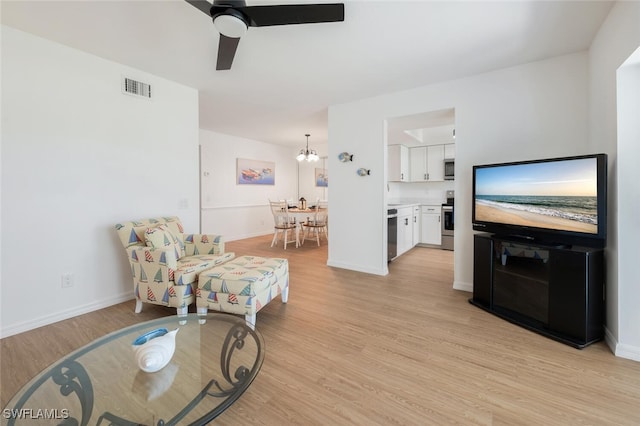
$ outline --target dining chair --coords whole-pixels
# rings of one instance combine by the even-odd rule
[[[319,247],[320,245],[320,233],[324,233],[325,237],[328,242],[328,229],[327,225],[328,221],[328,205],[320,200],[316,200],[312,217],[307,220],[303,225],[304,230],[302,244],[309,238],[315,238]]]
[[[278,244],[279,236],[282,233],[285,251],[288,243],[295,243],[297,248],[300,244],[298,232],[297,233],[298,228],[293,219],[289,214],[287,202],[279,201],[273,201],[269,200],[270,206],[274,219],[274,236],[272,240],[271,247]]]

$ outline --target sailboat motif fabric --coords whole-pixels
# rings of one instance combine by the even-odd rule
[[[224,242],[222,236],[218,235],[194,234],[186,234],[184,239],[186,254],[191,255],[199,254],[202,255],[208,254],[209,255],[219,255],[224,253]]]
[[[116,232],[127,252],[133,278],[135,297],[141,301],[173,307],[187,306],[195,301],[194,287],[201,272],[231,260],[235,257],[235,253],[224,253],[224,239],[218,235],[190,234],[185,235],[183,227],[178,217],[169,216],[124,222],[115,225]],[[189,244],[184,244],[188,236]]]
[[[146,273],[144,269],[141,264],[140,268],[140,272],[139,279],[140,282],[144,283],[148,282],[147,274]]]
[[[197,292],[197,306],[219,311],[247,315],[251,315],[258,311],[289,286],[288,259],[242,256],[200,274]]]
[[[152,301],[156,301],[156,299],[154,293],[152,291],[151,287],[147,287],[147,300]]]
[[[146,246],[159,249],[164,248],[173,248],[178,254],[178,258],[185,256],[184,244],[182,238],[176,234],[175,230],[172,230],[168,224],[161,224],[156,226],[147,228],[144,233],[145,242]]]
[[[176,281],[181,281],[183,284],[196,282],[199,274],[204,270],[209,269],[233,259],[236,253],[230,252],[217,256],[203,255],[188,256],[177,261],[177,266],[174,277]]]

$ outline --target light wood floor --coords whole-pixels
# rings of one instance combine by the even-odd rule
[[[417,247],[390,264],[390,275],[383,277],[326,267],[327,246],[309,243],[298,249],[269,248],[270,236],[227,243],[228,252],[290,258],[290,303],[283,305],[278,297],[257,314],[257,327],[266,341],[266,357],[260,373],[246,393],[216,420],[216,424],[307,425],[439,425],[446,424],[519,425],[640,425],[640,363],[614,357],[602,342],[580,351],[512,325],[467,303],[470,294],[453,290],[453,253]],[[142,314],[134,315],[132,301],[1,340],[2,407],[19,388],[42,369],[70,351],[123,326],[173,313],[173,310],[145,304]]]

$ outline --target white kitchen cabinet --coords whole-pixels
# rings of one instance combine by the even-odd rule
[[[423,182],[427,181],[427,146],[421,147],[413,147],[409,149],[410,167],[410,182]]]
[[[416,246],[420,242],[421,222],[421,210],[420,206],[413,206],[413,231],[412,246]]]
[[[409,250],[413,247],[413,209],[409,207],[398,208],[398,218],[397,255],[399,256]]]
[[[403,145],[388,145],[388,181],[409,182],[409,148]]]
[[[444,181],[444,145],[435,145],[427,147],[427,180],[431,182],[436,181]]]
[[[445,144],[444,147],[444,159],[455,159],[455,144]]]
[[[421,236],[420,241],[422,244],[437,245],[441,245],[441,206],[437,205],[423,205],[421,209],[422,216],[421,221]]]
[[[433,146],[415,147],[409,148],[410,166],[410,182],[429,182],[444,181],[444,169],[445,145],[431,145]]]

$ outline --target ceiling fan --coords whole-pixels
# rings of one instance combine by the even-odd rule
[[[212,4],[205,0],[184,0],[212,18],[215,26],[220,33],[216,70],[230,70],[240,38],[244,35],[249,27],[255,27],[344,21],[344,3],[307,4],[271,5],[247,6],[245,0],[214,0]]]

